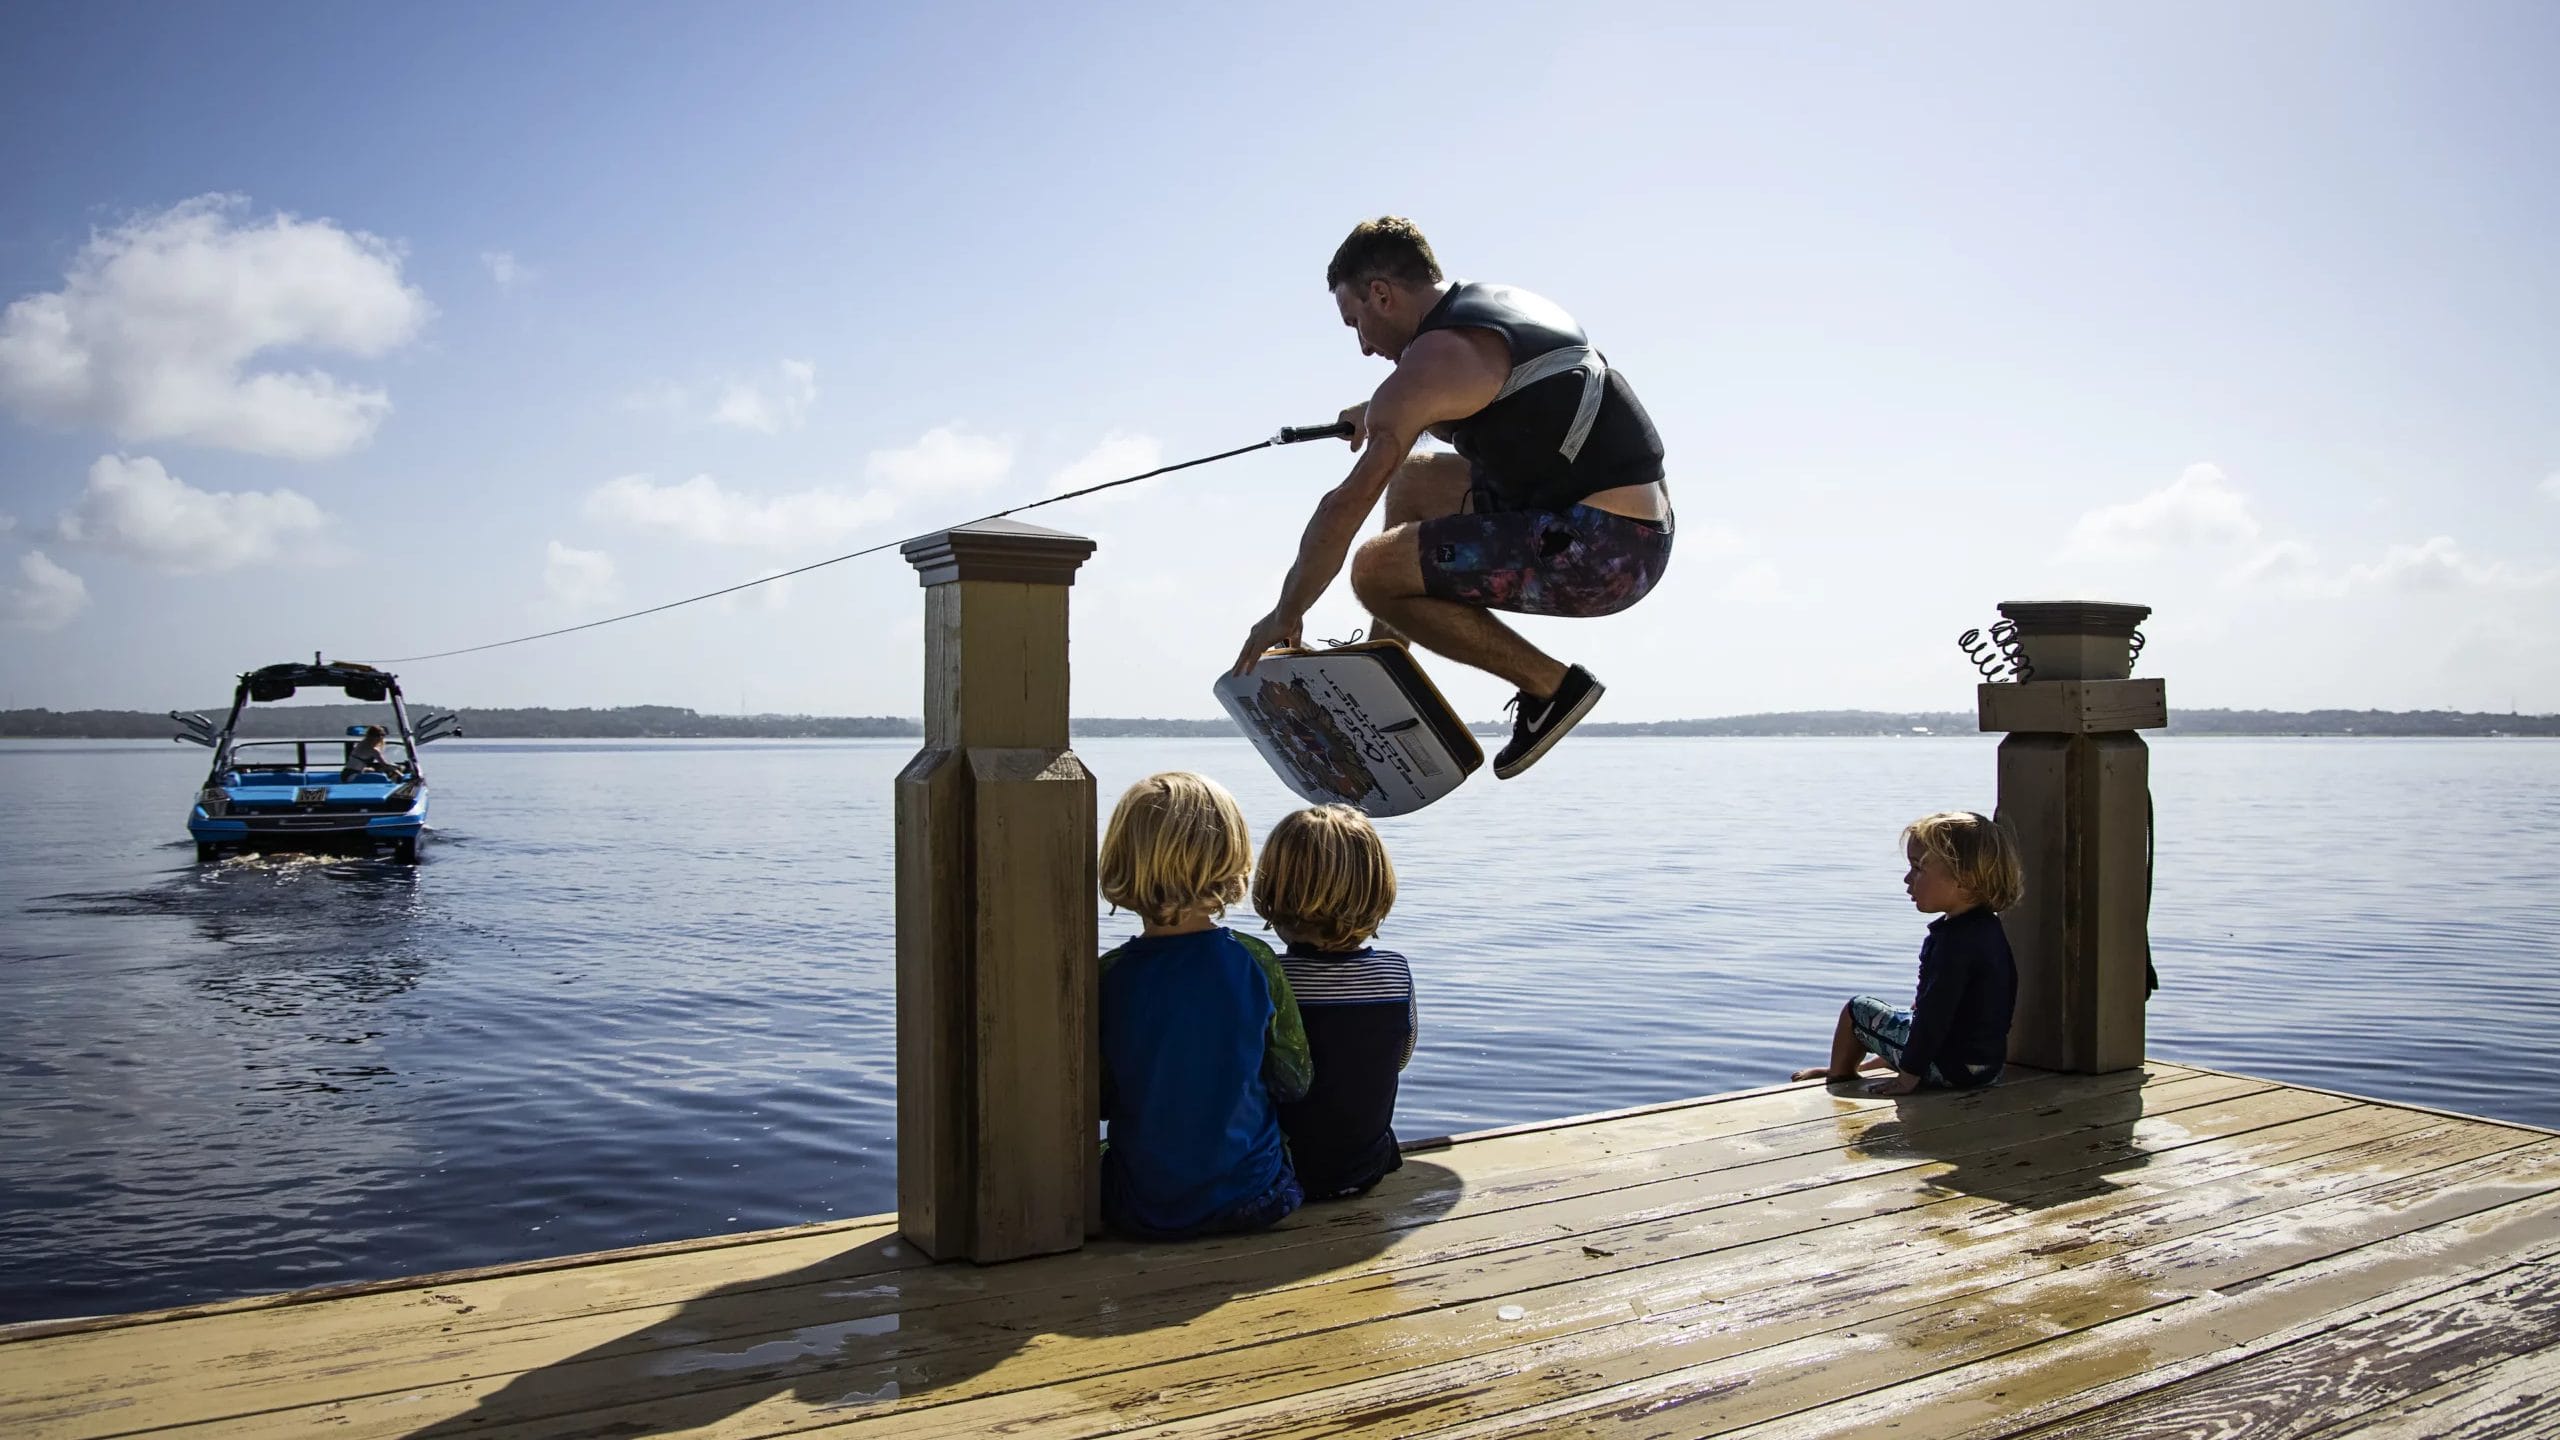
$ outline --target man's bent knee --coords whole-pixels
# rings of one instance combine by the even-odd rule
[[[1353,556],[1350,579],[1355,596],[1373,609],[1382,602],[1390,602],[1424,594],[1420,570],[1417,533],[1413,526],[1399,526],[1364,542]]]

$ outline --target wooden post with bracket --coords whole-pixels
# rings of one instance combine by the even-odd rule
[[[2018,845],[2025,874],[2025,897],[2002,917],[2018,967],[2019,985],[2010,1043],[2011,1060],[2045,1069],[2099,1074],[2143,1064],[2147,1004],[2150,810],[2147,746],[2136,731],[2167,725],[2165,687],[2161,679],[2130,679],[2132,638],[2147,606],[2065,601],[2002,603],[2029,675],[2023,683],[1985,683],[1977,689],[1981,730],[2006,733],[1998,758],[1998,817]]]

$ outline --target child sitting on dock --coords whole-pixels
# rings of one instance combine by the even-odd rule
[[[1367,945],[1396,900],[1396,876],[1382,841],[1366,815],[1346,805],[1330,804],[1294,812],[1275,826],[1263,848],[1251,888],[1255,909],[1288,946],[1281,962],[1303,1017],[1316,1077],[1306,1096],[1279,1108],[1300,1185],[1310,1201],[1364,1193],[1402,1162],[1392,1123],[1400,1072],[1413,1056],[1417,1031],[1413,983],[1405,956]]]
[[[2023,886],[2017,853],[1996,823],[1975,812],[1940,812],[1913,822],[1902,833],[1909,865],[1904,885],[1918,911],[1939,914],[1921,948],[1916,995],[1907,1009],[1867,994],[1850,999],[1837,1021],[1829,1066],[1795,1071],[1793,1080],[1853,1081],[1860,1070],[1893,1070],[1896,1076],[1869,1085],[1870,1094],[1903,1095],[1928,1085],[1957,1089],[1981,1088],[1997,1080],[2005,1063],[2016,990],[2015,966],[1998,913],[2018,902]]]
[[[1283,968],[1267,945],[1217,924],[1217,916],[1244,896],[1252,861],[1249,833],[1233,796],[1203,775],[1171,771],[1138,781],[1122,795],[1107,827],[1099,864],[1102,898],[1142,919],[1142,933],[1101,957],[1100,997],[1103,1114],[1110,1128],[1103,1169],[1104,1216],[1114,1230],[1134,1238],[1171,1239],[1265,1228],[1303,1203],[1278,1121],[1277,1106],[1307,1094],[1311,1078],[1306,1035]]]

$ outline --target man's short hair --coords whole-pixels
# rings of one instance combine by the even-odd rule
[[[1411,220],[1393,215],[1360,222],[1337,250],[1327,270],[1326,285],[1329,292],[1347,283],[1364,287],[1370,279],[1383,278],[1414,286],[1433,285],[1443,280],[1442,271],[1427,240]]]

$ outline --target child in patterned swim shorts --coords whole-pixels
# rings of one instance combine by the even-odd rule
[[[1872,995],[1854,996],[1840,1012],[1828,1066],[1796,1071],[1793,1080],[1853,1081],[1861,1070],[1894,1072],[1893,1078],[1871,1083],[1869,1093],[1902,1096],[1926,1086],[1968,1090],[1995,1083],[2004,1068],[2016,991],[2015,964],[1997,913],[2017,903],[2022,893],[2022,875],[2015,850],[1996,823],[1975,812],[1940,812],[1913,822],[1902,833],[1909,866],[1904,883],[1916,909],[1937,915],[1921,948],[1916,993],[1908,1008]]]

